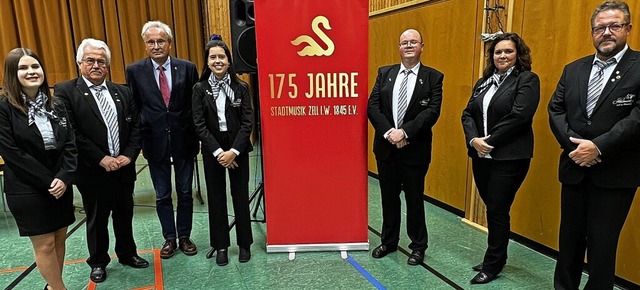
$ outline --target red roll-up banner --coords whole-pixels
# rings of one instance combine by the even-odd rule
[[[258,72],[262,131],[267,227],[267,252],[283,252],[349,250],[368,250],[367,181],[367,127],[366,108],[368,93],[368,0],[326,0],[320,1],[298,0],[255,0],[255,10]]]

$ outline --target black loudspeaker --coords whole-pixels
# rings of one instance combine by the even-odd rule
[[[255,27],[254,4],[254,0],[230,0],[229,10],[230,12],[230,24],[233,52],[234,66],[237,73],[253,73],[257,72]]]

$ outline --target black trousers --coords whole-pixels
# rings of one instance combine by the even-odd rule
[[[238,246],[248,249],[253,242],[250,216],[249,201],[249,191],[248,187],[249,177],[249,158],[247,153],[238,155],[235,159],[239,167],[233,169],[227,169],[220,165],[215,157],[211,154],[203,154],[203,161],[207,192],[207,200],[209,211],[209,221],[210,243],[211,247],[215,249],[223,249],[230,247],[229,221],[228,217],[226,183],[226,172],[229,172],[230,187],[234,214],[236,223],[235,226]],[[223,150],[228,150],[229,146],[228,141],[219,140]]]
[[[576,185],[563,184],[561,195],[561,220],[559,236],[559,252],[554,277],[554,289],[579,289],[585,253],[587,257],[587,270],[590,276],[584,289],[612,289],[614,284],[617,246],[620,233],[632,204],[636,188],[611,189],[598,187],[589,178],[585,178],[582,182]]]
[[[404,190],[407,212],[407,233],[411,241],[409,248],[413,250],[425,251],[428,246],[428,235],[425,217],[424,202],[423,198],[424,192],[425,179],[428,169],[428,164],[417,166],[410,166],[399,160],[392,158],[386,161],[377,160],[378,172],[378,176],[381,192],[381,199],[383,216],[382,235],[382,244],[392,248],[397,247],[399,242],[400,227],[401,221],[401,206],[400,193]]]
[[[110,258],[108,253],[109,245],[109,235],[108,231],[109,217],[111,214],[113,221],[113,229],[115,237],[115,250],[117,257],[121,259],[131,257],[137,254],[136,245],[133,236],[132,224],[133,216],[133,193],[135,180],[125,182],[112,182],[96,184],[80,184],[76,185],[82,196],[84,209],[85,209],[87,220],[86,227],[87,233],[87,243],[89,251],[89,257],[86,262],[92,267],[105,267],[110,263]]]
[[[510,210],[517,192],[525,178],[529,169],[530,163],[530,159],[507,160],[496,160],[484,158],[474,158],[472,164],[474,178],[479,194],[486,206],[488,229],[488,236],[487,241],[488,245],[483,262],[483,271],[493,274],[497,274],[501,272],[506,262],[508,256],[507,251],[510,235]]]

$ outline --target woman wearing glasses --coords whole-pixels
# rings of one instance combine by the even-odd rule
[[[472,268],[479,273],[469,282],[473,284],[483,284],[494,280],[506,264],[510,229],[510,208],[517,192],[527,174],[533,153],[533,138],[532,121],[539,102],[540,84],[538,76],[531,71],[531,61],[530,50],[522,39],[515,33],[506,33],[498,36],[490,45],[487,56],[487,64],[482,77],[475,85],[470,99],[462,114],[462,122],[469,154],[472,159],[473,176],[479,193],[486,206],[488,227],[488,246],[482,263]]]
[[[20,236],[29,236],[34,249],[36,264],[47,285],[44,289],[65,289],[62,274],[65,251],[66,228],[75,221],[71,183],[77,167],[77,153],[73,131],[70,126],[64,106],[50,93],[41,59],[31,50],[24,48],[15,48],[6,57],[4,68],[4,94],[0,99],[0,154],[5,160],[5,189],[8,206],[16,221]]]
[[[228,170],[236,225],[237,241],[239,248],[239,262],[248,262],[251,256],[250,247],[253,241],[251,229],[248,197],[249,165],[248,153],[253,150],[250,139],[253,123],[250,97],[247,84],[239,80],[236,76],[229,48],[221,39],[215,39],[206,44],[205,51],[205,68],[198,83],[193,88],[192,110],[195,127],[201,141],[204,169],[208,198],[210,241],[212,248],[207,257],[211,257],[214,251],[217,251],[216,262],[220,267],[228,264],[227,249],[230,243],[226,190],[226,173]]]

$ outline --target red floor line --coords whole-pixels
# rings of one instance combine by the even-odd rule
[[[71,260],[67,260],[63,263],[66,265],[74,264],[84,262],[86,261],[86,258],[82,258],[80,259]]]
[[[0,270],[0,274],[9,273],[14,272],[23,271],[29,268],[27,267],[15,267],[17,268],[4,269]]]
[[[154,255],[154,260],[155,280],[155,289],[158,290],[164,290],[163,280],[162,265],[160,254],[160,250],[158,249],[153,249]]]
[[[158,268],[158,264],[160,263],[159,253],[160,253],[158,249],[149,249],[147,250],[142,250],[138,251],[138,254],[154,253],[154,257],[156,276],[156,284],[158,283],[158,279],[157,274],[159,268],[160,270],[160,287],[162,287],[162,271],[161,264]],[[86,290],[94,290],[97,288],[97,284],[90,280]],[[136,288],[133,290],[152,290],[155,286],[145,286],[140,288]],[[80,262],[86,260],[80,259],[69,261],[70,262],[76,261]],[[110,256],[112,259],[118,257],[114,254]],[[155,287],[156,290],[164,290],[161,288]],[[66,265],[69,262],[65,262]]]

